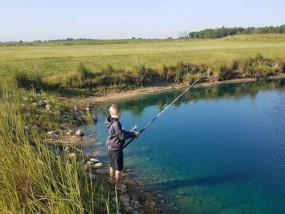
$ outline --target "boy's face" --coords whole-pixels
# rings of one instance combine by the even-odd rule
[[[116,115],[119,120],[121,116],[121,112],[119,110],[116,114]]]

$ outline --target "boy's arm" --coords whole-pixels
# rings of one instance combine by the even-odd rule
[[[116,121],[117,122],[113,122],[115,123],[114,126],[113,126],[116,133],[120,140],[125,140],[130,138],[134,138],[135,137],[134,133],[123,130],[121,125],[120,123]]]

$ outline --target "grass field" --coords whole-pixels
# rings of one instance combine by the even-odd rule
[[[49,79],[56,79],[62,77],[68,73],[75,72],[80,62],[84,63],[92,72],[96,72],[110,64],[116,69],[126,70],[131,69],[135,66],[142,64],[148,67],[155,68],[164,65],[168,66],[175,65],[179,62],[210,65],[218,60],[222,60],[227,63],[235,59],[243,59],[254,56],[259,53],[266,58],[277,59],[285,59],[285,35],[239,35],[241,36],[230,37],[225,39],[209,40],[193,40],[155,41],[147,41],[135,43],[113,44],[80,45],[80,43],[72,45],[54,45],[54,42],[50,45],[28,46],[12,46],[10,47],[0,46],[0,74],[11,74],[12,72],[21,70],[30,73],[38,73],[43,77]]]

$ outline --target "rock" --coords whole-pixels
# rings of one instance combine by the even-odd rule
[[[28,126],[24,126],[24,131],[30,131],[30,127]]]
[[[41,107],[45,106],[44,105],[42,101],[43,100],[40,100],[37,105]]]
[[[80,129],[79,128],[76,132],[76,135],[79,136],[84,136],[84,134],[82,130]]]
[[[72,130],[70,130],[65,134],[70,135],[74,135],[74,131]]]
[[[135,209],[139,209],[141,206],[139,202],[137,201],[135,201],[133,205],[134,210]]]
[[[48,115],[49,114],[50,114],[54,113],[50,110],[47,110]]]
[[[90,168],[86,163],[84,166],[84,170],[87,172],[88,172]]]
[[[129,206],[127,207],[126,207],[123,209],[127,212],[132,212],[134,210],[133,207]]]
[[[107,173],[106,169],[98,169],[97,168],[96,173],[101,174],[106,174]]]
[[[47,134],[50,135],[54,135],[56,133],[53,131],[48,131]]]
[[[88,107],[87,106],[85,110],[87,111],[85,112],[90,112],[90,108]]]
[[[99,169],[103,167],[103,164],[101,163],[96,163],[94,166],[95,169]]]
[[[89,162],[90,161],[92,163],[97,164],[95,163],[100,163],[100,161],[98,159],[94,158],[90,158]]]
[[[139,201],[133,199],[131,202],[131,206],[135,209],[139,209],[141,206],[139,202]]]
[[[44,105],[45,103],[46,105],[50,103],[50,101],[48,100],[44,100],[42,101]]]
[[[96,156],[96,151],[91,151],[93,152],[90,152],[86,155],[87,159],[95,158]]]
[[[129,202],[123,202],[123,206],[126,207],[130,207],[130,206]]]
[[[103,167],[103,164],[100,162],[95,164],[90,161],[87,161],[86,166],[87,164],[87,168],[94,169],[99,169]]]
[[[51,105],[47,104],[45,107],[46,111],[52,110],[51,109]]]
[[[129,195],[124,195],[121,197],[121,201],[124,203],[129,203],[130,202],[130,198]]]
[[[70,159],[76,159],[76,155],[73,151],[73,153],[69,153],[69,155],[68,155]]]

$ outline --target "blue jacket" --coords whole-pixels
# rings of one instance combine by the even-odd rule
[[[122,129],[122,126],[118,119],[117,119],[110,116],[105,120],[105,125],[109,130],[109,136],[107,137],[107,141],[106,145],[108,150],[122,150],[126,139],[129,139],[135,137],[133,133],[131,132],[126,131]]]

